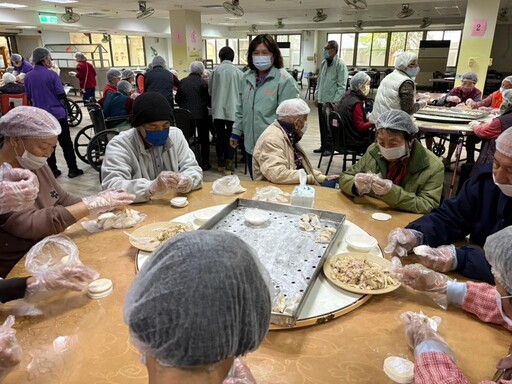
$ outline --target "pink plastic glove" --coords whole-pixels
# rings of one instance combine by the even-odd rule
[[[157,177],[151,184],[149,190],[152,195],[156,195],[166,193],[168,190],[173,189],[181,193],[186,193],[190,191],[192,187],[192,179],[188,176],[178,173],[170,171],[162,171]]]
[[[450,102],[458,104],[461,103],[461,99],[457,96],[453,96],[454,95],[450,96],[447,96],[446,99],[447,102]]]
[[[359,194],[359,195],[368,194],[371,190],[373,177],[371,174],[363,173],[359,173],[354,176],[354,184]]]
[[[89,211],[91,215],[95,215],[104,212],[110,211],[116,207],[131,204],[135,200],[136,196],[132,194],[130,194],[123,190],[108,189],[97,194],[92,196],[84,197],[82,200],[86,206]]]
[[[405,266],[396,268],[393,269],[393,275],[397,277],[400,281],[414,289],[423,292],[446,293],[448,284],[452,279],[445,275],[434,271],[420,264],[410,264]]]
[[[434,270],[440,272],[447,272],[456,269],[457,265],[456,249],[454,245],[445,245],[435,248],[424,245],[413,250],[417,255],[421,256],[420,261],[421,263]]]
[[[229,377],[224,380],[222,384],[256,384],[256,381],[251,372],[245,361],[240,358],[235,358],[234,362],[230,372]]]
[[[28,279],[27,284],[26,293],[29,295],[38,292],[47,291],[64,290],[81,291],[90,282],[98,278],[99,274],[92,269],[82,264],[75,264],[73,265],[64,265],[60,267],[46,270],[45,272],[35,275]]]
[[[381,196],[386,195],[391,189],[394,183],[390,180],[381,178],[379,176],[375,175],[374,175],[372,184],[371,186],[372,190],[376,195]]]
[[[399,228],[394,228],[388,235],[387,239],[388,243],[385,249],[385,253],[391,253],[396,252],[398,256],[403,257],[407,255],[414,247],[418,245],[419,240],[422,236],[421,232],[409,229]]]
[[[20,363],[22,355],[22,351],[16,337],[16,331],[12,327],[15,321],[15,317],[10,314],[0,328],[0,380],[1,382],[13,368]]]
[[[12,211],[19,211],[28,208],[33,205],[39,191],[39,182],[34,173],[28,170],[20,168],[13,168],[7,163],[5,163],[0,166],[0,214],[6,213]]]
[[[405,324],[405,334],[409,346],[414,349],[416,358],[421,352],[422,347],[428,342],[432,347],[428,349],[447,354],[455,362],[455,354],[444,339],[436,331],[432,329],[425,317],[419,314],[409,311],[401,314],[400,318]]]

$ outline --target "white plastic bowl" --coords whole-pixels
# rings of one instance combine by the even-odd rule
[[[354,234],[347,236],[346,241],[349,246],[355,250],[362,252],[368,252],[378,245],[378,241],[373,237],[366,234]]]
[[[258,226],[263,224],[269,220],[269,216],[268,213],[262,210],[258,209],[249,209],[245,212],[244,216],[245,220],[250,224]]]

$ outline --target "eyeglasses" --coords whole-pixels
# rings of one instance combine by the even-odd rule
[[[512,295],[508,295],[510,296],[500,296],[501,299],[507,299],[512,298]]]

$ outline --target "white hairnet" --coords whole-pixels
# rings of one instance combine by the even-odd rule
[[[132,87],[131,83],[125,80],[121,80],[117,85],[118,92],[119,91],[121,91],[128,95],[130,95],[131,91],[132,91]]]
[[[401,110],[392,109],[385,112],[380,116],[375,124],[377,130],[382,128],[394,130],[403,131],[410,134],[416,134],[418,131],[418,127],[414,123],[409,114]]]
[[[350,89],[356,91],[360,89],[365,83],[371,80],[370,76],[363,71],[362,71],[355,74],[350,81]]]
[[[484,247],[485,256],[492,268],[492,272],[496,281],[500,283],[506,290],[510,294],[512,294],[512,225],[505,228],[487,237]]]
[[[256,349],[263,340],[268,330],[271,312],[271,300],[268,286],[262,274],[264,270],[257,260],[254,250],[238,237],[226,232],[214,230],[199,230],[176,236],[156,250],[135,278],[127,293],[124,310],[124,320],[128,324],[132,338],[139,348],[155,357],[161,365],[177,367],[195,367],[211,365],[233,356],[238,356]]]
[[[108,70],[106,74],[107,75],[107,79],[110,83],[113,79],[119,78],[120,80],[121,76],[121,72],[119,70],[112,68]]]
[[[496,140],[496,151],[497,151],[506,156],[512,158],[512,129],[506,129],[505,131],[500,134]]]
[[[178,75],[178,71],[174,69],[171,69],[170,71],[176,78],[180,77]]]
[[[503,99],[508,102],[511,103],[512,101],[512,89],[505,89],[502,93]]]
[[[19,106],[12,109],[0,119],[0,135],[7,137],[45,138],[57,136],[61,133],[61,127],[58,121],[54,116],[42,109],[30,106]]]
[[[127,69],[122,72],[122,79],[124,80],[128,80],[130,77],[135,76],[135,73],[131,70]]]
[[[472,81],[475,83],[479,82],[478,81],[478,75],[474,72],[468,72],[462,75],[462,80],[467,80]]]
[[[7,72],[3,74],[2,79],[5,85],[6,84],[12,83],[16,81],[16,77],[12,74]]]
[[[76,52],[75,55],[75,59],[80,62],[82,62],[87,61],[87,60],[86,56],[82,53],[80,52]]]
[[[194,61],[190,64],[189,69],[189,70],[191,73],[202,74],[204,73],[205,68],[203,63],[199,61]]]
[[[505,77],[502,81],[502,85],[504,82],[508,82],[512,84],[512,75],[510,76]]]
[[[21,63],[23,60],[22,56],[19,54],[15,54],[11,55],[11,61],[19,63]]]
[[[276,112],[279,116],[283,117],[288,116],[298,116],[307,115],[310,113],[310,109],[308,105],[304,100],[299,98],[289,99],[282,102],[277,108]]]
[[[418,58],[416,54],[411,52],[404,51],[397,53],[395,56],[394,63],[394,67],[398,69],[405,69],[410,63]]]
[[[161,56],[155,56],[152,61],[152,63],[153,67],[158,66],[166,67],[166,62],[164,58]]]

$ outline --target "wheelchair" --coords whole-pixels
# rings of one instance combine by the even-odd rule
[[[101,167],[107,144],[113,137],[119,134],[122,128],[118,127],[108,129],[107,124],[112,123],[128,121],[130,115],[119,116],[108,118],[104,118],[102,107],[94,100],[84,104],[88,109],[92,124],[81,129],[76,136],[74,142],[75,153],[79,159],[88,164],[94,169],[100,173]]]
[[[79,125],[82,121],[83,117],[81,109],[79,103],[84,103],[82,100],[78,101],[74,101],[70,99],[67,99],[67,120],[70,127],[75,127]]]

